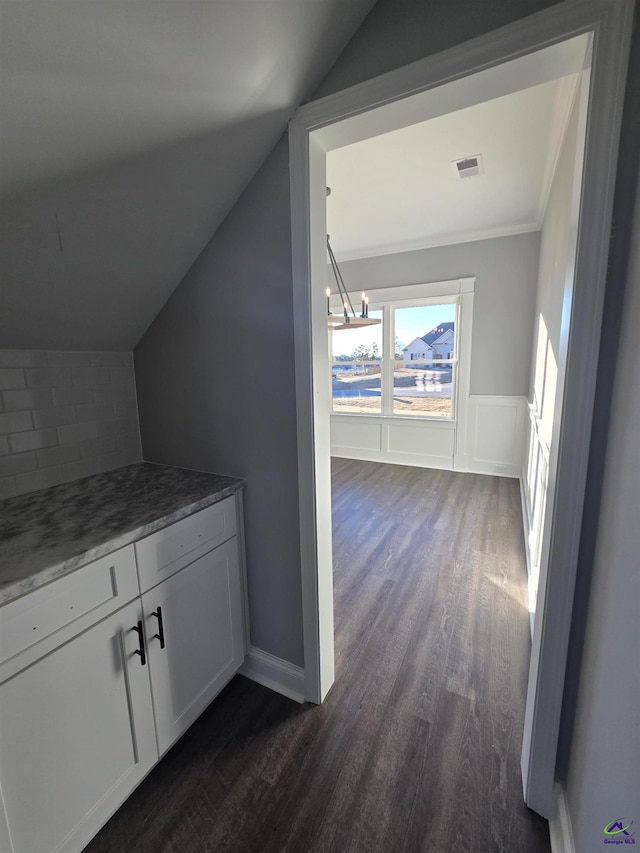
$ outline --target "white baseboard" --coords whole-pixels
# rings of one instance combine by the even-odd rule
[[[549,827],[551,847],[552,853],[576,853],[574,843],[570,816],[567,803],[564,789],[561,785],[557,785],[557,817],[549,821]]]
[[[467,458],[466,466],[464,472],[519,479],[520,475],[520,468],[519,464],[512,464],[477,461],[468,457]],[[461,467],[456,467],[456,470],[463,470]]]
[[[305,674],[303,669],[257,648],[251,645],[244,664],[240,670],[240,674],[297,702],[301,703],[305,702]]]

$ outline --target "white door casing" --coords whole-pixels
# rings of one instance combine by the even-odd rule
[[[556,812],[553,780],[595,390],[594,356],[598,354],[620,125],[634,0],[568,0],[474,40],[299,108],[290,125],[291,202],[302,580],[306,699],[320,703],[333,683],[333,621],[329,460],[329,384],[326,368],[328,357],[324,298],[326,214],[326,151],[469,104],[469,87],[476,87],[475,102],[577,71],[574,57],[564,55],[561,42],[583,34],[593,33],[590,97],[575,273],[577,285],[571,309],[571,332],[567,344],[563,415],[553,426],[558,460],[553,506],[548,523],[548,565],[541,573],[538,600],[539,617],[534,633],[522,759],[523,782],[526,804],[548,818]],[[500,78],[500,65],[513,60],[507,82]],[[543,64],[534,55],[546,49]],[[420,99],[420,116],[416,114],[416,98]]]

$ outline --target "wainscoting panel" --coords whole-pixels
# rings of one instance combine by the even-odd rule
[[[331,414],[331,454],[337,457],[512,477],[519,478],[523,471],[525,456],[525,437],[527,422],[527,402],[525,397],[472,395],[465,399],[466,406],[458,406],[458,422],[446,421],[336,414]]]
[[[549,448],[545,439],[545,433],[542,427],[542,421],[533,405],[528,405],[529,414],[526,463],[523,458],[522,475],[524,506],[523,515],[525,526],[525,537],[529,583],[529,611],[534,616],[542,552],[542,534],[546,508],[549,471]]]
[[[466,444],[466,471],[519,478],[522,472],[527,406],[525,397],[505,396],[475,396],[469,396],[469,411]]]
[[[331,456],[431,468],[453,470],[456,425],[452,422],[425,421],[393,418],[350,415],[331,415]]]
[[[378,421],[365,420],[361,418],[331,418],[331,439],[332,449],[358,449],[364,451],[374,451],[379,453],[382,449],[382,423]]]
[[[388,426],[388,450],[393,453],[427,455],[434,456],[452,461],[454,445],[455,432],[453,428],[444,428],[430,423],[408,424],[400,422],[390,422]]]

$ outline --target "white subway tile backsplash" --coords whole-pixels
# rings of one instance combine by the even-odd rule
[[[0,390],[23,388],[26,386],[26,381],[24,371],[25,370],[12,368],[0,368]]]
[[[102,457],[97,457],[99,458],[83,460],[66,464],[62,468],[66,481],[71,480],[79,479],[97,474],[110,469],[107,463]]]
[[[133,379],[133,364],[129,367],[111,367],[109,370],[111,385],[118,387],[118,386],[123,387]]]
[[[131,416],[127,417],[118,418],[115,422],[115,434],[129,433],[134,432],[139,432],[139,427],[137,417]]]
[[[104,404],[89,404],[77,406],[77,419],[79,423],[90,421],[109,421],[113,419],[114,415],[113,406],[109,403]]]
[[[80,449],[81,458],[92,458],[114,452],[116,449],[116,439],[112,437],[110,438],[99,438],[92,440],[83,442],[79,445]]]
[[[4,404],[5,411],[23,411],[29,409],[38,409],[49,408],[53,406],[53,397],[51,388],[25,388],[27,389],[9,390],[1,391]]]
[[[105,385],[109,383],[109,367],[80,367],[72,369],[72,375],[73,385],[77,387],[92,387],[101,385]]]
[[[70,368],[62,367],[49,367],[45,368],[32,368],[26,369],[27,386],[32,387],[45,387],[49,388],[58,387],[69,387],[72,383],[72,376]]]
[[[37,409],[32,411],[33,424],[36,429],[59,426],[74,423],[78,420],[75,406],[61,406],[40,410]]]
[[[132,401],[135,406],[135,388],[132,383],[128,382],[121,385],[100,386],[94,389],[93,394],[94,402],[98,404],[103,403],[116,403]]]
[[[32,430],[32,419],[30,411],[20,411],[18,412],[10,412],[0,413],[0,434],[5,434],[29,430]]]
[[[90,354],[90,365],[95,366],[120,367],[127,367],[133,363],[131,353],[123,352],[95,352]]]
[[[46,468],[37,470],[27,473],[17,475],[15,479],[17,487],[19,493],[24,493],[50,487],[72,479],[64,474],[64,469],[60,466],[56,467]]]
[[[9,436],[9,444],[12,453],[20,453],[26,451],[49,447],[58,444],[58,437],[55,428],[16,433]]]
[[[113,468],[122,467],[126,465],[134,464],[140,458],[137,454],[130,451],[120,450],[103,457],[108,467],[104,470],[112,470]]]
[[[71,406],[92,403],[94,399],[94,393],[91,387],[77,388],[53,388],[53,394],[54,406]]]
[[[78,367],[87,366],[91,366],[91,353],[86,352],[64,351],[48,352],[48,364],[51,366]]]
[[[58,438],[60,444],[78,443],[97,438],[99,434],[100,425],[96,422],[86,422],[86,423],[66,425],[58,427]]]
[[[0,501],[17,495],[17,487],[14,477],[8,477],[6,478],[0,478]]]
[[[109,353],[0,350],[0,499],[141,461],[142,457],[132,353]]]
[[[75,461],[80,458],[80,445],[75,444],[55,446],[35,451],[36,455],[38,468],[47,468],[61,465],[65,463]]]
[[[111,421],[93,422],[96,427],[96,437],[114,437],[123,430],[118,421],[112,420]]]
[[[128,433],[116,436],[116,450],[125,451],[129,453],[141,453],[141,441],[139,433]]]
[[[31,350],[0,350],[0,367],[26,367],[45,366],[49,364],[48,357],[49,353],[45,351]]]
[[[0,477],[5,477],[28,471],[33,470],[37,467],[36,453],[30,452],[10,454],[0,457]]]
[[[114,403],[114,410],[116,419],[126,418],[136,423],[137,424],[138,413],[136,400],[134,399],[122,400],[116,400]]]

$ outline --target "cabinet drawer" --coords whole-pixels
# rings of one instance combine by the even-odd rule
[[[143,593],[236,534],[237,528],[235,497],[230,497],[158,531],[135,545],[141,593]]]
[[[133,545],[129,545],[78,569],[3,606],[0,610],[0,664],[58,631],[90,613],[95,621],[108,615],[139,594]]]

